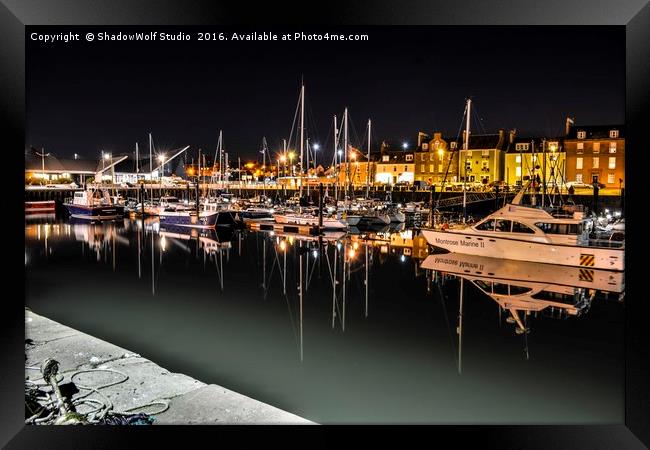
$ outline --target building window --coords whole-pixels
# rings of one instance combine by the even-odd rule
[[[452,149],[456,149],[457,147],[457,143],[455,142],[451,142],[450,147]]]
[[[421,172],[425,172],[425,164],[421,164]]]
[[[429,167],[429,172],[432,172],[433,174],[434,170],[434,164],[430,164]]]
[[[393,169],[394,172],[398,171],[397,170],[397,166],[394,166]]]
[[[595,169],[599,168],[599,157],[593,157],[592,160],[592,167]]]
[[[516,155],[515,160],[517,164],[521,164],[521,155]]]
[[[533,164],[537,162],[537,155],[533,155],[532,158],[532,162]]]
[[[610,138],[618,138],[619,136],[619,131],[617,130],[610,130],[609,135]]]
[[[609,173],[608,176],[607,182],[608,184],[612,184],[615,183],[615,174],[613,173]]]
[[[426,157],[424,153],[422,153],[421,156],[421,161],[425,161],[425,157]]]
[[[515,149],[518,151],[527,151],[529,148],[529,144],[527,143],[518,143],[515,145]]]
[[[578,183],[582,183],[583,181],[583,174],[581,173],[577,173],[576,176],[576,182]]]
[[[522,170],[521,166],[517,166],[516,169],[516,177],[521,177]]]
[[[388,162],[389,160],[389,155],[382,155],[382,162]]]
[[[489,172],[489,162],[487,161],[483,161],[482,164],[482,171],[487,172]]]
[[[432,161],[434,161],[435,156],[433,152],[432,154],[431,152],[429,160]]]
[[[467,152],[467,156],[471,158],[472,156],[472,150],[468,150]]]
[[[408,168],[405,164],[404,168],[404,172],[407,172],[408,170]]]
[[[582,157],[578,157],[577,159],[576,157],[576,170],[582,170],[583,168],[583,159]]]
[[[428,150],[428,143],[422,143],[422,149],[424,150]]]
[[[407,154],[405,159],[407,160],[405,161],[413,161],[413,155],[411,154]]]
[[[439,162],[443,162],[444,160],[444,155],[443,151],[439,151],[438,156],[438,158]]]
[[[488,150],[482,150],[482,156],[489,156],[490,151]]]
[[[584,139],[586,136],[586,132],[584,131],[578,131],[577,134],[577,138],[580,139]]]
[[[443,166],[444,165],[440,164],[438,166],[438,173],[443,173]]]
[[[600,151],[600,142],[594,142],[593,145],[593,153],[599,153]]]
[[[616,142],[610,142],[609,147],[609,153],[616,153]]]
[[[615,169],[616,167],[616,157],[609,157],[608,166],[609,169]]]
[[[584,143],[580,142],[581,143],[577,143],[577,153],[579,154],[583,153],[584,149]]]

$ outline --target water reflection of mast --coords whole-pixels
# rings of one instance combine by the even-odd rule
[[[368,315],[368,307],[369,287],[369,272],[368,261],[369,257],[368,246],[368,242],[366,242],[365,245],[365,316],[367,319]]]
[[[303,267],[302,262],[303,258],[302,239],[299,242],[299,311],[300,333],[300,361],[303,362]]]
[[[461,277],[460,282],[460,292],[459,315],[459,319],[458,334],[459,336],[458,341],[459,345],[458,354],[458,373],[461,374],[462,372],[462,333],[463,311],[464,285],[464,278]]]
[[[152,226],[151,235],[151,274],[152,292],[152,296],[155,295],[155,262],[154,245],[155,247],[154,240],[154,235],[153,228]]]

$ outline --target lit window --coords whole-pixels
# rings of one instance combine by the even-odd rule
[[[576,169],[579,170],[583,169],[583,159],[582,157],[578,157],[577,159],[576,157]]]
[[[610,130],[609,134],[610,138],[618,138],[619,134],[619,131],[617,130]]]
[[[515,159],[517,164],[521,164],[521,155],[516,155],[516,158]]]
[[[470,150],[467,151],[467,156],[470,157],[472,157],[472,151]]]
[[[532,162],[535,163],[537,162],[537,155],[533,155],[532,158]]]
[[[521,177],[522,170],[521,166],[517,166],[516,169],[516,177]]]
[[[515,149],[518,151],[527,151],[529,148],[529,144],[527,143],[519,143],[515,145]]]
[[[422,153],[421,156],[421,161],[425,161],[425,157],[426,157],[424,153]]]
[[[592,167],[595,169],[599,168],[599,157],[593,157],[592,160]]]
[[[425,150],[429,149],[428,148],[428,143],[423,143],[422,145],[422,149]]]
[[[586,132],[584,131],[578,131],[577,134],[577,138],[580,139],[584,139],[586,136]]]
[[[389,155],[382,155],[382,162],[388,162],[389,160]]]
[[[429,172],[434,172],[434,164],[430,164],[429,167]]]
[[[581,173],[577,173],[576,176],[576,182],[578,183],[582,183],[583,181],[583,174]]]
[[[593,145],[593,153],[599,153],[600,151],[600,142],[594,142]]]
[[[490,151],[488,150],[482,150],[482,156],[489,156]]]
[[[455,142],[451,142],[450,147],[453,149],[457,148],[457,143]]]
[[[609,173],[608,176],[607,182],[608,184],[612,184],[615,183],[615,174],[613,173]]]
[[[421,172],[424,172],[425,170],[425,164],[421,164]]]
[[[608,166],[609,169],[615,169],[616,167],[616,157],[609,157]]]
[[[407,154],[405,159],[407,160],[405,161],[413,161],[413,155],[411,154]]]
[[[444,158],[444,154],[443,151],[439,151],[438,156],[440,157],[438,158],[440,162],[443,162]]]
[[[434,161],[435,156],[434,153],[431,153],[430,156],[430,161]]]
[[[438,173],[442,173],[443,171],[443,166],[444,165],[440,164],[438,166]]]
[[[616,142],[610,142],[609,149],[609,153],[616,153]]]

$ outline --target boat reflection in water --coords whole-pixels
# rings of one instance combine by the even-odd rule
[[[440,272],[442,276],[453,275],[472,283],[483,293],[497,302],[501,310],[509,312],[508,322],[516,325],[515,330],[519,335],[530,331],[526,323],[527,316],[542,312],[552,317],[563,318],[582,315],[588,311],[594,298],[598,292],[618,294],[619,301],[624,297],[624,273],[612,271],[519,261],[453,253],[431,254],[423,261],[421,268]]]

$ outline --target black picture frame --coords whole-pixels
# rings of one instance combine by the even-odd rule
[[[388,427],[245,427],[153,427],[147,431],[126,429],[132,427],[23,427],[23,385],[24,309],[13,288],[6,288],[3,308],[4,326],[0,327],[1,341],[5,345],[0,366],[0,444],[12,449],[59,448],[148,448],[169,442],[173,436],[179,436],[186,446],[199,446],[197,435],[210,434],[210,447],[220,445],[226,437],[236,437],[238,445],[248,445],[252,440],[279,441],[308,445],[332,439],[329,432],[353,431],[362,439],[385,441],[390,438],[403,447],[422,440],[427,445],[461,445],[476,439],[481,446],[504,448],[562,448],[583,449],[614,448],[643,448],[650,445],[650,396],[648,386],[650,378],[650,348],[646,323],[650,306],[641,291],[646,247],[643,234],[643,199],[645,154],[650,147],[647,122],[650,93],[650,6],[647,0],[555,0],[543,2],[528,0],[455,1],[405,0],[398,2],[387,0],[347,2],[340,0],[310,4],[305,15],[295,3],[260,3],[159,0],[0,0],[0,116],[3,128],[4,155],[9,156],[8,172],[11,178],[7,183],[9,223],[16,223],[16,233],[21,233],[19,221],[24,209],[16,192],[22,187],[19,170],[12,170],[14,158],[18,160],[18,148],[25,146],[25,25],[237,25],[241,24],[398,25],[599,25],[624,26],[626,30],[626,111],[627,139],[626,166],[629,171],[625,203],[631,245],[626,253],[626,327],[625,422],[620,424],[585,426],[480,426]],[[17,258],[22,251],[18,239],[5,238]]]

